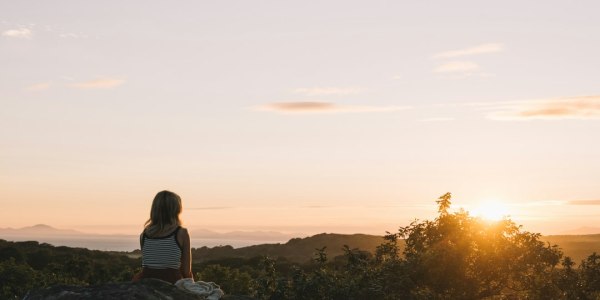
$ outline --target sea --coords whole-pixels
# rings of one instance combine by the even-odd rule
[[[36,241],[40,243],[46,243],[55,246],[64,246],[78,248],[85,248],[93,250],[129,252],[139,249],[139,235],[103,235],[81,236],[25,236],[12,235],[8,236],[0,236],[0,238],[9,241]],[[228,245],[237,248],[261,244],[269,244],[284,243],[288,240],[268,240],[262,239],[258,240],[242,239],[201,238],[195,238],[191,237],[191,246],[194,248],[222,246]]]

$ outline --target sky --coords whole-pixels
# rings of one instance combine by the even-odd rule
[[[23,227],[40,223],[98,233],[138,233],[149,215],[151,201],[156,193],[167,188],[183,197],[182,219],[187,227],[217,230],[266,230],[311,234],[324,232],[385,234],[418,219],[435,218],[437,197],[452,191],[454,209],[477,210],[491,202],[498,204],[517,223],[530,231],[552,234],[584,226],[595,226],[600,212],[600,23],[598,1],[178,1],[0,1],[0,227]]]

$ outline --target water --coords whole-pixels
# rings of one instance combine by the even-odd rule
[[[10,241],[37,241],[41,243],[47,243],[56,246],[62,246],[82,248],[86,248],[91,250],[114,251],[132,251],[139,248],[139,235],[95,235],[93,236],[0,236],[0,239],[4,239]],[[191,238],[191,247],[198,248],[205,246],[209,247],[229,245],[235,248],[243,247],[253,245],[271,243],[284,243],[287,241],[277,240],[261,240],[202,238]]]

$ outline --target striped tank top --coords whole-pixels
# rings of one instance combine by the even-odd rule
[[[145,232],[143,234],[141,243],[142,253],[142,266],[157,269],[179,269],[181,265],[182,248],[177,239],[177,233],[181,227],[178,226],[173,232],[166,236],[152,238],[147,236]]]

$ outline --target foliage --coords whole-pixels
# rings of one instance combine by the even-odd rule
[[[591,298],[596,299],[600,298],[600,256],[595,252],[582,262],[580,268],[580,285],[583,292]]]
[[[311,261],[313,253],[316,248],[327,247],[329,256],[333,257],[343,255],[343,245],[348,244],[366,251],[374,251],[377,246],[383,242],[380,236],[361,234],[344,235],[340,234],[322,233],[310,237],[302,238],[294,238],[283,244],[264,244],[238,248],[234,248],[230,246],[221,246],[210,248],[206,247],[196,248],[192,249],[192,256],[197,263],[201,263],[218,260],[226,258],[239,258],[250,259],[262,256],[267,256],[275,258],[284,257],[291,262],[299,264],[303,264]]]
[[[11,242],[0,240],[0,299],[20,299],[31,289],[61,284],[78,285],[86,285],[110,282],[117,282],[130,280],[136,269],[140,264],[139,260],[130,258],[123,254],[89,250],[79,248],[57,247],[47,244],[40,244],[36,242]]]
[[[437,200],[439,216],[433,220],[415,221],[393,233],[388,233],[373,254],[343,246],[344,255],[329,261],[324,248],[317,248],[313,263],[297,267],[291,273],[283,274],[277,272],[274,262],[265,257],[265,267],[257,281],[254,296],[260,299],[597,299],[600,295],[600,255],[592,254],[576,268],[570,257],[565,257],[558,247],[540,240],[540,234],[525,231],[509,219],[493,222],[474,217],[462,210],[451,213],[451,194],[447,193]]]
[[[436,298],[465,299],[478,299],[502,296],[514,296],[520,298],[555,298],[556,290],[550,276],[562,257],[561,251],[555,246],[546,245],[539,240],[540,235],[523,231],[511,221],[506,219],[496,222],[491,222],[472,217],[465,210],[449,214],[450,194],[446,194],[438,201],[440,214],[434,221],[414,222],[399,230],[399,237],[405,240],[404,260],[411,279],[416,285],[411,293],[416,297],[420,295]]]
[[[221,288],[230,294],[247,295],[251,293],[251,288],[252,276],[247,272],[217,264],[210,264],[201,269],[201,271],[196,273],[196,279],[208,282],[214,282],[220,285]]]

